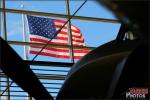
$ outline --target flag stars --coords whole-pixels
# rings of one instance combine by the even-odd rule
[[[42,36],[43,36],[47,38],[53,38],[52,35],[53,37],[56,32],[56,29],[54,25],[54,20],[49,18],[44,18],[31,16],[27,16],[28,20],[29,27],[31,34]]]

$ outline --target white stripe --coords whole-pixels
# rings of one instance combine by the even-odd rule
[[[55,20],[54,24],[56,25],[63,26],[64,24],[65,23],[57,22]],[[67,27],[67,25],[64,26]]]
[[[60,34],[58,34],[57,37],[61,37],[68,38],[68,35]],[[73,37],[72,35],[72,39],[77,40],[81,40],[82,42],[83,38],[84,37],[79,38]]]
[[[79,38],[83,38],[83,36],[81,35],[76,35],[72,34],[72,37]],[[60,32],[60,33],[56,35],[64,35],[68,36],[68,32],[67,34],[64,34]],[[66,32],[65,31],[65,33],[66,33]]]
[[[73,43],[74,45],[81,46],[85,46],[85,43]],[[46,42],[34,41],[33,40],[31,42],[40,43],[44,43]],[[58,44],[61,42],[56,41],[52,43]],[[67,42],[67,44],[68,44],[68,43]]]
[[[68,41],[66,40],[52,39],[52,42],[59,43],[68,43]],[[84,45],[84,43],[78,42],[73,41],[73,44]]]
[[[54,21],[55,25],[63,26],[65,24],[61,22],[56,22],[55,20],[55,23]],[[72,25],[71,24],[71,29],[75,30],[75,31],[79,30],[77,28]],[[64,26],[67,27],[67,25]]]
[[[58,34],[57,37],[63,37],[68,38],[68,35],[62,34]]]
[[[64,52],[54,51],[45,49],[44,48],[42,52],[48,53],[51,54],[61,55],[70,56],[70,55],[69,51],[68,53]],[[39,52],[41,49],[42,48],[36,48],[30,47],[30,50],[33,51]],[[74,56],[83,56],[87,53],[74,53]]]
[[[83,41],[84,40],[83,37],[79,38],[72,37],[72,39],[76,40],[80,40]]]
[[[76,36],[81,36],[81,33],[73,32],[71,33]],[[61,29],[62,32],[64,32],[68,33],[68,30],[66,29]],[[56,32],[57,31],[61,28],[56,28]]]
[[[52,42],[59,43],[68,43],[68,41],[66,40],[64,40],[52,39]]]
[[[30,35],[30,38],[37,38],[49,41],[50,39],[40,36],[36,35]],[[61,40],[53,39],[50,41],[58,43],[67,43],[69,42],[65,40]],[[38,41],[40,42],[37,43],[44,43],[42,42]],[[36,40],[35,42],[37,42]],[[33,41],[32,40],[32,42],[33,42]]]

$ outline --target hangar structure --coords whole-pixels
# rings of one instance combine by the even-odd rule
[[[115,6],[110,6],[109,3],[102,0],[102,4],[103,3],[114,11],[120,19],[118,20],[110,19],[98,18],[83,16],[76,16],[75,13],[71,16],[70,13],[69,0],[65,0],[66,14],[62,14],[52,13],[33,11],[13,9],[6,8],[6,0],[1,0],[1,6],[0,10],[1,14],[1,56],[2,60],[0,66],[0,100],[7,99],[7,100],[16,99],[24,99],[28,100],[41,99],[77,99],[81,98],[88,99],[92,98],[96,99],[105,98],[122,98],[122,94],[118,94],[125,92],[129,88],[135,87],[140,88],[148,88],[148,63],[147,32],[147,23],[143,29],[143,22],[145,22],[146,18],[141,21],[137,18],[133,17],[131,13],[127,12],[127,10],[123,8],[119,8],[123,11],[131,18],[131,22],[135,19],[134,21],[139,23],[136,24],[142,27],[139,28],[130,26],[126,19],[123,19],[122,15],[116,10]],[[69,46],[58,45],[54,45],[39,43],[32,43],[25,41],[13,41],[7,40],[7,24],[6,26],[7,18],[6,19],[7,13],[25,15],[33,15],[51,17],[63,18],[67,20],[68,32],[71,35],[71,19],[84,20],[88,21],[101,22],[114,23],[118,23],[122,24],[116,40],[107,43],[102,46],[98,47],[74,47],[70,41]],[[90,50],[93,50],[76,63],[71,53],[70,54],[71,57],[70,62],[60,62],[42,61],[28,60],[27,57],[21,59],[17,54],[9,45],[18,45],[23,47],[30,46],[41,46],[58,47],[69,48],[71,52],[74,48]],[[121,2],[113,2],[123,7],[129,5],[124,5],[125,1],[124,0]],[[76,10],[78,11],[88,1],[87,0]],[[141,10],[144,16],[146,8],[142,7]],[[131,2],[131,5],[141,4],[138,2]],[[135,75],[129,78],[133,71]],[[145,2],[141,6],[145,6]],[[142,35],[141,35],[140,31],[143,31]],[[123,85],[124,89],[120,89]],[[69,40],[72,40],[70,35]],[[141,76],[137,73],[142,73]],[[109,64],[108,61],[112,61]],[[101,65],[101,68],[97,67]],[[130,3],[129,1],[125,3]],[[141,65],[143,66],[141,69]],[[132,28],[133,30],[129,29]],[[66,74],[59,74],[64,73]],[[136,70],[133,69],[136,68]]]

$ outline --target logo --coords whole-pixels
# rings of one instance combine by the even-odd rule
[[[126,93],[126,98],[129,99],[145,99],[146,97],[147,94],[148,96],[148,88],[129,88]]]

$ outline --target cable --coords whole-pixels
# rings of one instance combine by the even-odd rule
[[[51,40],[56,37],[57,35],[68,22],[72,19],[75,15],[83,6],[88,0],[85,0],[83,4],[76,10],[72,16],[70,16],[70,17],[66,22],[56,33],[52,38],[52,39],[50,39],[41,49],[34,57],[32,60],[33,62],[37,56],[43,51],[43,49],[47,47],[47,46],[51,41]],[[8,87],[9,87],[15,82],[12,81],[9,85],[2,93],[3,94],[0,94],[1,97],[8,89]]]
[[[70,21],[81,8],[87,1],[88,0],[84,0],[86,1],[75,11],[75,13],[71,16],[70,17],[66,22],[56,33],[52,38],[52,39],[50,39],[41,49],[34,57],[32,60],[33,62],[37,56],[43,51],[43,48],[44,50],[47,46],[51,41],[51,40],[56,37],[57,35],[68,22]]]
[[[0,95],[1,97],[8,89],[14,82],[12,81],[7,87]]]

